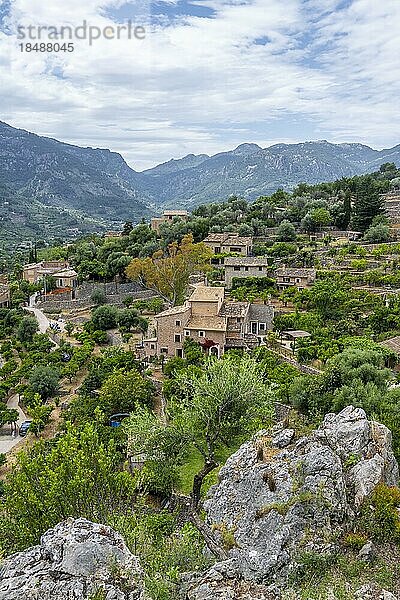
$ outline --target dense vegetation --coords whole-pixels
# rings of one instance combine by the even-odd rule
[[[336,412],[350,404],[364,408],[368,415],[392,429],[395,454],[400,460],[400,394],[396,369],[400,358],[381,343],[400,333],[400,304],[396,290],[399,286],[400,245],[382,240],[388,231],[379,194],[396,184],[400,172],[390,163],[374,174],[315,186],[299,185],[291,195],[281,191],[250,203],[237,198],[197,208],[187,223],[178,220],[162,227],[159,236],[146,225],[126,223],[122,236],[108,241],[95,235],[66,246],[37,247],[32,258],[68,258],[77,270],[81,282],[138,281],[158,296],[146,301],[127,296],[119,308],[108,303],[102,287],[98,282],[90,300],[92,307],[85,324],[69,321],[58,345],[46,334],[39,333],[36,319],[22,308],[32,293],[42,286],[32,286],[21,280],[21,256],[9,257],[3,266],[9,268],[13,307],[0,310],[0,424],[10,428],[19,416],[7,407],[6,400],[16,393],[33,422],[24,447],[12,467],[1,457],[0,550],[7,554],[34,544],[45,530],[68,516],[83,516],[112,525],[123,534],[133,552],[139,555],[145,568],[147,590],[154,600],[174,600],[181,572],[202,569],[215,558],[225,557],[233,536],[226,531],[223,546],[203,520],[202,501],[225,459],[256,431],[271,427],[275,403],[290,405],[290,422],[301,434],[318,425],[326,412]],[[209,264],[217,260],[201,241],[212,231],[236,231],[241,235],[261,236],[254,252],[267,257],[271,270],[265,278],[235,279],[231,296],[236,299],[275,303],[278,310],[264,344],[249,352],[229,351],[220,360],[207,358],[199,344],[187,338],[183,357],[145,362],[133,351],[132,339],[137,341],[148,329],[152,316],[167,306],[184,302],[191,275],[206,272],[210,283],[221,283],[222,267]],[[353,529],[341,544],[352,560],[324,563],[321,557],[303,556],[304,572],[296,584],[306,591],[310,574],[322,586],[333,579],[362,577],[355,552],[364,539],[373,539],[378,544],[399,544],[398,492],[381,486],[361,509]],[[298,267],[316,267],[317,280],[310,289],[278,291],[273,270],[284,263]],[[358,228],[364,235],[362,242],[335,243],[326,231],[323,240],[309,239],[327,225]],[[305,330],[309,335],[283,347],[282,333],[289,330]],[[122,335],[119,347],[109,347],[107,331],[118,329]],[[118,415],[122,422],[120,427],[110,426]],[[304,374],[304,365],[313,366],[312,374]],[[370,239],[384,242],[370,248]]]

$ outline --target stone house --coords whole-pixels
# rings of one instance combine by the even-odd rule
[[[385,214],[389,220],[390,230],[391,236],[395,238],[399,238],[400,228],[400,190],[397,189],[387,193],[380,196],[384,201],[384,208]]]
[[[122,237],[122,232],[120,231],[109,231],[105,232],[103,237],[106,239],[112,239]]]
[[[257,305],[246,302],[237,302],[225,301],[224,287],[216,287],[198,286],[184,305],[169,309],[155,316],[156,326],[156,336],[143,341],[146,356],[163,355],[167,357],[178,356],[183,357],[183,345],[185,338],[190,338],[200,343],[204,351],[211,355],[221,356],[227,348],[251,348],[257,346],[261,340],[272,327],[272,322],[274,314],[272,306],[266,305]]]
[[[55,279],[57,288],[61,288],[74,289],[78,286],[78,275],[76,271],[70,268],[69,268],[56,272],[51,276]]]
[[[245,237],[241,236],[237,233],[228,232],[226,233],[210,233],[203,241],[206,246],[212,250],[214,254],[228,254],[232,253],[239,254],[243,256],[248,256],[252,253],[253,237]]]
[[[70,268],[69,262],[65,261],[42,261],[38,263],[24,265],[23,270],[23,279],[28,282],[32,284],[36,283],[44,277],[47,276],[54,276],[59,272]]]
[[[0,308],[8,308],[10,305],[11,300],[10,289],[9,285],[6,283],[1,283],[0,281]]]
[[[224,260],[225,276],[225,287],[231,290],[233,278],[264,277],[268,275],[268,266],[267,257],[247,257],[228,257]]]
[[[186,221],[189,217],[189,212],[186,210],[167,210],[163,212],[162,217],[155,217],[151,219],[150,224],[150,228],[154,231],[159,232],[159,228],[161,224],[171,222],[176,218],[178,218]]]
[[[284,290],[290,287],[295,287],[299,291],[310,287],[315,283],[316,275],[316,270],[312,268],[291,268],[283,267],[277,269],[275,273],[277,286],[279,290]]]

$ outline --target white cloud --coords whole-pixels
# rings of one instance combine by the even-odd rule
[[[122,153],[134,167],[141,168],[190,152],[217,152],[244,141],[255,141],[261,144],[304,139],[310,129],[334,141],[362,141],[380,146],[388,146],[400,142],[397,113],[400,83],[398,60],[400,44],[396,31],[400,26],[400,3],[396,0],[353,0],[348,8],[338,9],[342,2],[334,0],[250,0],[239,3],[220,0],[197,2],[216,11],[212,19],[187,16],[155,27],[144,40],[97,40],[91,49],[83,42],[75,42],[75,53],[52,55],[20,53],[15,38],[0,34],[1,98],[5,109],[3,118],[11,124],[77,144],[109,147]],[[125,2],[67,0],[63,3],[44,3],[38,0],[13,0],[11,19],[13,23],[62,24],[68,22],[79,23],[84,19],[93,24],[103,26],[113,23],[104,13],[104,7],[121,7]],[[296,135],[290,135],[290,123],[296,124]],[[299,133],[299,123],[304,122],[304,134]],[[267,39],[268,43],[253,43]]]

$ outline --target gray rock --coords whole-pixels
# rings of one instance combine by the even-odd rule
[[[369,541],[361,548],[358,554],[359,559],[365,561],[365,562],[369,562],[373,561],[376,557],[377,555],[376,548],[373,543]]]
[[[283,429],[283,430],[275,435],[272,439],[272,445],[277,447],[279,448],[283,448],[289,445],[292,441],[296,432],[292,429]]]
[[[357,600],[396,600],[396,597],[390,592],[386,590],[379,588],[381,587],[376,585],[370,584],[366,584],[356,591],[354,595]]]
[[[391,433],[386,427],[368,420],[363,410],[349,406],[340,413],[327,415],[319,429],[283,450],[276,442],[277,433],[271,440],[264,431],[245,444],[229,458],[219,475],[219,484],[211,488],[205,506],[208,522],[217,532],[222,525],[234,534],[236,545],[229,551],[229,560],[213,567],[220,572],[223,565],[229,563],[230,575],[258,585],[285,584],[290,573],[298,567],[296,560],[300,551],[306,551],[329,554],[336,551],[334,540],[343,532],[365,496],[381,481],[391,485],[398,485],[399,471],[391,446]],[[221,582],[206,580],[201,591],[205,599],[204,585],[221,588]],[[194,587],[188,598],[200,600]]]
[[[145,600],[142,584],[142,573],[138,559],[130,553],[121,536],[109,527],[91,522],[84,519],[68,519],[45,533],[42,537],[39,545],[17,554],[12,555],[0,564],[0,600],[84,600],[99,589],[104,590],[106,600]]]

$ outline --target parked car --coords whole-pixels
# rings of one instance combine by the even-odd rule
[[[27,433],[32,422],[33,421],[27,420],[22,423],[19,429],[19,434],[21,437],[25,437]]]
[[[109,419],[109,425],[112,427],[119,427],[124,419],[129,417],[131,413],[120,413],[112,415]]]

